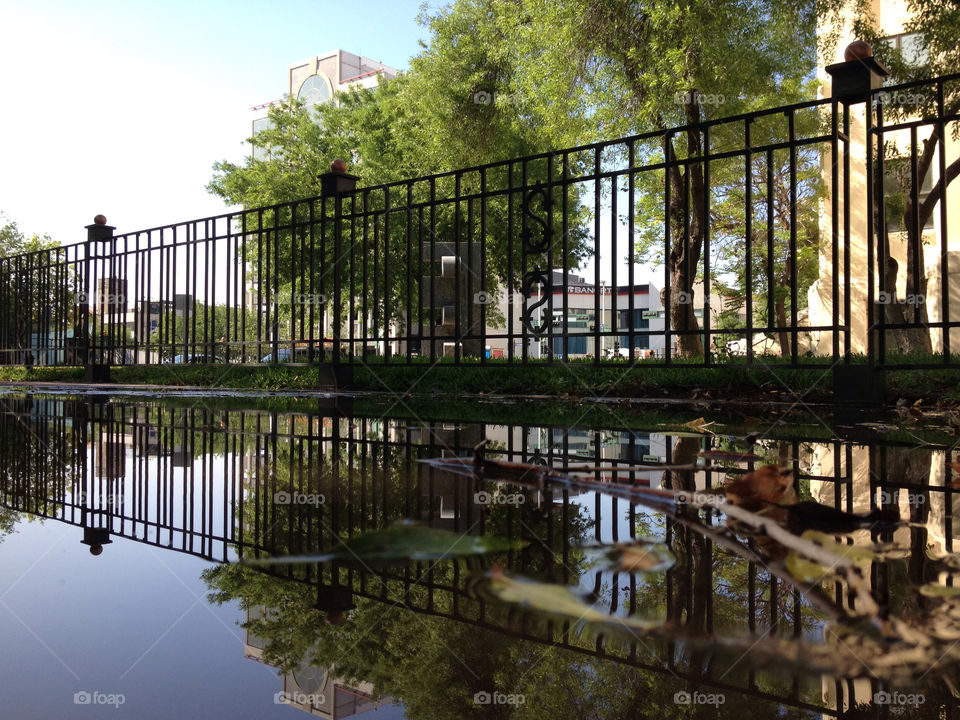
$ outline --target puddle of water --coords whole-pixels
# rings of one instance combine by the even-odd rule
[[[721,434],[706,422],[638,430],[426,422],[318,413],[192,407],[152,401],[7,396],[0,413],[0,604],[5,700],[13,717],[191,717],[201,706],[206,717],[294,717],[294,708],[333,719],[369,712],[372,717],[741,717],[953,717],[960,655],[960,555],[955,554],[953,519],[960,486],[956,452],[946,446],[872,439],[868,442]]]

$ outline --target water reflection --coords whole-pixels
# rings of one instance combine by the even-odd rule
[[[246,614],[244,655],[278,668],[277,701],[323,717],[346,717],[400,701],[409,717],[594,717],[781,716],[952,716],[953,651],[933,657],[930,673],[905,686],[885,684],[868,672],[843,677],[799,671],[749,652],[732,655],[665,637],[621,640],[585,631],[569,619],[521,611],[477,591],[478,572],[496,561],[507,573],[581,589],[604,614],[647,618],[691,634],[823,643],[833,608],[852,608],[855,595],[840,582],[826,581],[804,593],[761,561],[745,561],[690,526],[605,492],[483,482],[419,462],[430,458],[470,456],[484,440],[487,457],[570,470],[591,466],[596,482],[693,491],[709,490],[769,462],[792,470],[796,496],[850,512],[892,508],[911,523],[897,528],[849,533],[847,542],[884,547],[865,572],[882,615],[908,618],[919,627],[957,632],[955,599],[925,596],[916,589],[934,583],[950,588],[956,568],[952,522],[957,498],[945,448],[840,441],[759,440],[684,431],[410,422],[322,410],[286,412],[26,397],[8,400],[0,419],[0,534],[9,531],[22,513],[79,527],[78,541],[93,554],[109,553],[121,538],[196,556],[214,563],[203,574],[214,602],[239,602]],[[422,561],[383,567],[348,561],[252,568],[235,560],[279,555],[332,553],[349,541],[403,519],[467,536],[489,535],[514,539],[524,546],[483,559]],[[638,539],[661,540],[676,560],[666,572],[642,573],[594,567],[584,546]],[[637,463],[701,466],[687,470],[636,470]],[[750,453],[744,461],[722,452],[710,463],[702,455],[709,450]],[[764,541],[753,538],[748,545],[760,554]]]

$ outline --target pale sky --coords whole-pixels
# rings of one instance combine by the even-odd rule
[[[4,148],[0,169],[0,210],[26,233],[46,233],[63,245],[85,240],[84,228],[100,212],[122,233],[223,213],[223,201],[205,191],[215,160],[241,161],[248,151],[244,141],[250,134],[251,106],[280,98],[286,91],[287,66],[297,61],[338,47],[405,70],[427,32],[416,24],[420,0],[365,0],[361,3],[317,0],[0,0],[0,140]]]

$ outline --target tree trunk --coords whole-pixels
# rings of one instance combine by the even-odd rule
[[[702,357],[704,352],[699,323],[695,315],[693,286],[695,282],[704,240],[703,215],[706,191],[702,165],[689,163],[683,172],[675,165],[667,169],[670,188],[669,217],[671,244],[668,261],[671,275],[669,308],[672,328],[676,331],[690,334],[677,335],[677,355],[685,357]],[[688,158],[698,157],[703,153],[699,131],[690,130],[686,132]],[[691,91],[686,106],[687,119],[692,124],[700,121],[700,111],[695,92]],[[665,155],[669,161],[675,157],[672,140],[664,138]]]
[[[671,523],[672,538],[671,547],[678,561],[670,571],[675,584],[672,596],[667,598],[669,619],[674,623],[694,632],[703,632],[707,625],[707,601],[712,592],[711,581],[712,557],[707,541],[702,535],[679,523]],[[696,437],[677,438],[671,459],[674,464],[694,464],[701,448],[700,438]],[[662,479],[662,485],[665,489],[695,491],[695,480],[693,471],[666,471]]]
[[[889,235],[884,219],[879,215],[880,202],[883,192],[883,181],[878,164],[875,185],[875,223],[878,237],[877,242],[878,264],[886,257],[884,281],[879,289],[884,292],[884,298],[891,301],[882,304],[885,323],[913,323],[919,327],[887,330],[885,336],[886,350],[901,353],[915,352],[932,353],[932,343],[927,325],[929,320],[926,304],[927,279],[923,258],[922,236],[923,230],[940,198],[944,195],[946,186],[960,171],[960,165],[955,161],[947,170],[946,177],[939,180],[936,186],[924,201],[915,208],[912,193],[908,193],[902,220],[907,236],[906,258],[905,297],[902,303],[897,295],[896,288],[900,265],[889,253]],[[935,128],[917,159],[917,183],[921,183],[930,170],[942,140],[939,131]],[[879,320],[880,305],[877,310]]]
[[[786,296],[782,293],[776,293],[776,289],[772,288],[767,291],[775,293],[775,304],[776,324],[780,328],[777,335],[781,356],[786,357],[791,356],[791,350],[790,333],[785,329],[788,324],[786,310]],[[791,262],[789,257],[786,262],[786,266],[783,273],[779,279],[783,287],[789,287],[791,271]]]

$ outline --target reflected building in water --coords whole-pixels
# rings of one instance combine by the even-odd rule
[[[283,673],[280,678],[281,688],[274,696],[274,702],[292,706],[311,715],[329,720],[345,720],[394,703],[391,697],[376,697],[373,685],[367,682],[352,684],[336,676],[335,667],[323,668],[311,664],[306,660],[296,668]],[[273,667],[263,659],[265,640],[246,629],[244,641],[244,654],[248,659]],[[268,615],[270,610],[262,606],[254,606],[246,609],[246,626]]]

